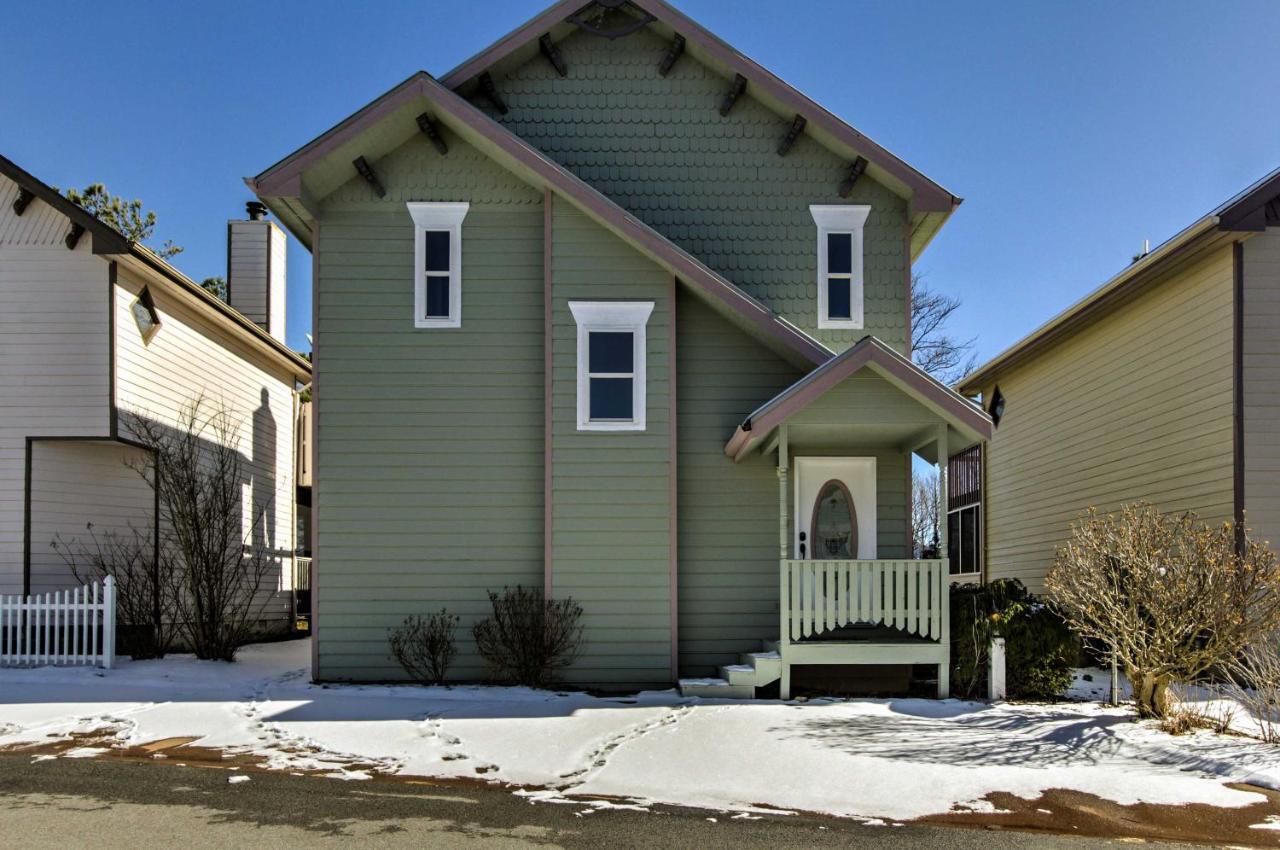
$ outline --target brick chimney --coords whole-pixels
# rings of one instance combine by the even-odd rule
[[[228,265],[227,278],[229,304],[283,343],[285,337],[286,281],[286,235],[276,224],[268,219],[266,206],[257,200],[246,203],[248,219],[228,221]]]

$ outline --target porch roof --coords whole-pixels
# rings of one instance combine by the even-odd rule
[[[938,424],[945,424],[957,434],[959,440],[951,445],[955,448],[988,440],[992,429],[990,417],[978,406],[937,380],[886,344],[871,336],[866,336],[853,346],[805,376],[752,412],[735,430],[725,447],[725,453],[737,462],[764,442],[776,428],[792,419],[859,372],[869,370],[934,415]],[[908,451],[916,445],[906,445]]]

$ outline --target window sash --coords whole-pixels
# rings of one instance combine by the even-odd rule
[[[981,513],[979,504],[972,504],[948,511],[947,515],[948,571],[950,575],[974,575],[981,572]]]
[[[569,307],[577,327],[577,430],[582,431],[646,431],[647,394],[646,387],[646,326],[655,306],[653,302],[603,302],[569,301]],[[605,416],[599,414],[621,412],[623,405],[619,393],[624,391],[629,386],[629,417]],[[623,342],[620,338],[608,338],[615,334],[628,336],[630,358],[624,357],[619,349]],[[610,335],[596,340],[595,370],[592,362],[593,334]],[[593,394],[593,382],[597,383],[599,390]]]
[[[415,247],[414,290],[414,327],[419,328],[455,328],[461,326],[462,224],[469,210],[469,202],[408,202],[406,206],[414,225]],[[439,288],[439,281],[446,281],[446,290],[443,294]]]
[[[865,225],[871,209],[869,205],[844,204],[836,205],[815,204],[809,208],[817,230],[816,318],[819,329],[862,329],[865,324],[865,272],[864,239]],[[830,295],[833,282],[848,282],[847,316],[842,309],[833,310]],[[843,308],[845,300],[841,297],[839,307]]]

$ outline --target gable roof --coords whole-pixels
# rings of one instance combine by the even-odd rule
[[[910,202],[911,258],[917,258],[962,200],[948,191],[725,42],[663,0],[628,0],[629,4],[654,19],[647,24],[666,38],[684,37],[689,55],[730,78],[739,73],[749,82],[747,92],[786,121],[798,115],[807,120],[803,132],[851,163],[864,156],[869,176]],[[536,54],[541,35],[551,33],[561,38],[575,27],[566,19],[593,4],[594,0],[560,0],[448,73],[440,80],[447,88],[464,93],[485,70],[509,57],[522,58]],[[395,111],[395,104],[386,102],[392,90],[259,175],[256,179],[268,195],[281,187],[272,183],[273,175],[283,174],[290,162],[314,149],[332,149],[368,130],[372,124]],[[302,239],[305,222],[286,207],[276,213]],[[412,84],[420,75],[415,75],[396,89]],[[279,193],[298,197],[301,192]]]
[[[793,361],[812,366],[827,361],[833,352],[650,227],[426,73],[420,71],[331,130],[255,178],[246,178],[246,183],[287,223],[290,215],[300,225],[294,204],[306,205],[301,177],[308,167],[334,155],[351,162],[351,148],[343,149],[389,116],[411,105],[415,112],[425,101],[436,118],[497,162],[539,188],[549,189],[683,281],[737,322]],[[309,244],[309,229],[294,233]],[[416,124],[407,132],[418,133]]]
[[[159,276],[195,301],[199,309],[236,337],[260,350],[267,349],[300,379],[309,380],[311,372],[310,362],[268,333],[237,310],[212,294],[145,246],[129,240],[119,232],[4,156],[0,154],[0,173],[84,229],[92,237],[91,251],[105,259],[122,258],[146,274]]]
[[[862,369],[870,368],[890,382],[915,397],[958,430],[975,440],[989,440],[992,428],[991,418],[976,405],[939,381],[875,337],[867,336],[847,350],[805,376],[755,410],[739,425],[725,447],[725,454],[739,461],[777,427]]]
[[[1226,201],[1130,265],[1083,298],[1059,313],[971,373],[958,386],[959,391],[968,395],[977,393],[1003,370],[1034,355],[1065,335],[1075,331],[1105,314],[1111,309],[1156,280],[1182,260],[1206,250],[1239,239],[1239,234],[1264,230],[1268,226],[1280,226],[1280,167]]]
[[[663,0],[630,0],[617,6],[631,5],[653,19],[649,23],[667,38],[684,37],[688,50],[695,58],[731,78],[737,73],[747,80],[749,93],[786,120],[798,115],[806,119],[805,133],[851,162],[859,156],[866,158],[871,176],[911,203],[913,218],[912,257],[916,257],[962,200],[771,72]],[[531,48],[543,34],[567,31],[566,19],[593,4],[588,0],[560,0],[441,77],[443,84],[458,91],[494,65],[515,53],[532,53]]]

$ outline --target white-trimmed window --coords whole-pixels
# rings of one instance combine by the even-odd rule
[[[654,308],[654,302],[571,302],[569,307],[577,325],[577,429],[585,431],[643,431],[646,426],[646,324]]]
[[[863,298],[863,229],[871,207],[867,205],[811,205],[810,210],[817,227],[818,275],[817,279],[818,327],[822,329],[861,329],[864,325]]]
[[[469,209],[469,203],[409,202],[407,207],[415,226],[415,274],[414,323],[416,328],[454,328],[461,326],[461,241],[462,223]]]

